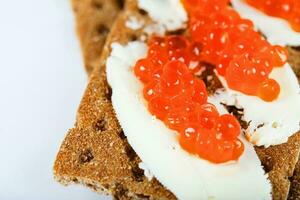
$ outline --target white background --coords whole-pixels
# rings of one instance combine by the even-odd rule
[[[87,78],[84,70],[78,42],[74,30],[74,21],[69,0],[16,0],[12,1],[0,0],[0,200],[26,199],[31,200],[78,200],[109,199],[100,196],[81,186],[64,187],[53,181],[52,168],[56,153],[67,130],[73,126],[76,110],[87,82]]]

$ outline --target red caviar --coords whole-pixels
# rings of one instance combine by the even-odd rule
[[[192,42],[182,36],[169,36],[165,37],[154,37],[150,39],[147,57],[139,60],[134,67],[135,74],[144,84],[144,89],[143,91],[144,97],[148,102],[148,108],[150,112],[165,123],[169,128],[179,132],[179,142],[184,149],[205,159],[215,163],[220,163],[232,160],[237,160],[244,151],[244,147],[238,136],[241,130],[240,126],[236,118],[231,115],[220,115],[214,105],[207,102],[207,92],[206,87],[203,81],[194,75],[195,68],[199,66],[201,48],[198,43]],[[191,63],[194,63],[191,70]]]
[[[134,67],[135,74],[144,85],[143,94],[148,103],[148,108],[151,113],[161,120],[171,129],[179,132],[179,142],[183,149],[202,158],[215,163],[221,163],[232,160],[237,160],[244,151],[244,145],[238,138],[241,128],[236,118],[230,114],[220,115],[215,106],[207,102],[207,91],[204,82],[196,76],[203,69],[201,63],[205,62],[214,65],[218,73],[225,78],[230,88],[250,95],[255,95],[266,101],[272,101],[277,98],[280,92],[280,87],[276,81],[268,77],[274,67],[282,67],[287,61],[288,55],[285,48],[278,46],[272,46],[255,30],[251,21],[241,18],[238,13],[229,6],[229,0],[182,0],[189,14],[189,37],[180,36],[152,37],[148,43],[148,52],[146,58],[140,59]]]
[[[295,31],[300,32],[300,1],[298,0],[246,0],[247,3],[256,8],[262,11],[268,15],[285,19],[286,20],[290,23],[292,27]]]
[[[202,60],[215,65],[217,70],[220,75],[224,76],[230,88],[249,95],[257,96],[266,101],[272,101],[276,99],[280,92],[280,87],[272,87],[273,82],[268,81],[270,73],[274,67],[282,67],[287,61],[288,55],[286,49],[280,46],[273,46],[266,41],[254,28],[253,23],[249,20],[241,18],[238,13],[229,6],[229,0],[183,0],[184,4],[190,16],[189,25],[189,32],[193,41],[202,44],[202,49],[200,56]],[[263,84],[268,87],[272,90],[262,90],[261,85]]]

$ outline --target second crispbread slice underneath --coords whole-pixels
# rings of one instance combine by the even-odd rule
[[[110,53],[110,46],[112,42],[118,42],[124,44],[131,40],[135,40],[141,36],[142,31],[137,31],[131,30],[125,26],[125,23],[131,15],[143,20],[146,24],[150,20],[143,10],[137,9],[135,1],[128,1],[125,12],[120,16],[115,25],[110,36],[100,59],[101,65],[97,67],[91,76],[90,81],[82,101],[78,113],[76,126],[68,134],[65,139],[57,156],[54,168],[54,173],[58,181],[67,184],[74,182],[80,182],[98,191],[103,190],[112,194],[119,199],[141,198],[162,199],[174,199],[173,194],[164,188],[159,182],[154,179],[150,181],[144,176],[144,172],[138,166],[140,160],[128,143],[122,131],[114,114],[110,99],[111,94],[110,89],[106,81],[105,66],[106,59]],[[298,158],[300,143],[300,135],[297,134],[290,138],[288,143],[272,147],[267,149],[257,147],[257,151],[265,169],[269,173],[273,188],[273,199],[286,199],[289,188],[289,182],[288,178],[292,175],[295,164]]]
[[[88,74],[90,74],[95,67],[99,65],[100,57],[106,38],[109,33],[112,26],[117,16],[122,10],[124,1],[122,0],[71,0],[73,10],[75,15],[76,23],[76,28],[78,37],[80,41],[84,62],[85,67]]]

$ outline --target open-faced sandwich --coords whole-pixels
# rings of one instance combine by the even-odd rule
[[[255,0],[127,0],[125,7],[112,28],[98,64],[91,75],[89,83],[79,108],[75,127],[69,131],[58,153],[54,167],[54,173],[57,180],[63,184],[82,183],[99,192],[106,192],[118,199],[180,199],[189,200],[214,199],[299,199],[299,169],[295,167],[299,157],[300,143],[299,123],[300,119],[299,71],[300,67],[300,22],[300,2],[295,0]]]

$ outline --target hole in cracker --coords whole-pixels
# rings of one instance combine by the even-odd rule
[[[118,0],[116,1],[119,8],[122,9],[124,8],[124,0]]]
[[[273,169],[273,164],[267,163],[268,164],[264,164],[262,165],[264,170],[266,174],[272,171]]]
[[[105,94],[105,96],[107,100],[111,100],[112,93],[112,89],[110,87],[106,87]]]
[[[137,166],[136,166],[131,169],[134,180],[138,182],[142,182],[144,177],[144,170],[141,169]]]
[[[130,35],[130,41],[137,41],[138,39],[137,35],[133,34],[134,35]]]
[[[105,189],[109,189],[109,184],[104,184],[101,186]]]
[[[139,15],[140,13],[143,17],[144,16],[148,15],[148,12],[143,9],[138,9]]]
[[[95,131],[99,131],[102,132],[107,130],[107,127],[106,122],[103,116],[102,118],[98,119],[93,125],[93,127]]]
[[[87,163],[93,160],[94,158],[93,154],[92,153],[91,149],[87,149],[83,150],[79,156],[79,161],[82,165],[83,164]]]
[[[78,179],[77,178],[73,178],[72,181],[77,184],[78,183],[79,183]]]
[[[116,183],[113,193],[114,197],[116,200],[123,199],[125,197],[127,197],[128,189],[121,184],[117,183]]]
[[[96,0],[92,1],[92,7],[96,8],[94,9],[99,9],[99,10],[103,8],[103,3],[102,2],[94,1]]]
[[[300,51],[300,46],[292,46],[291,48],[297,51]]]
[[[167,35],[183,35],[185,33],[185,29],[177,29],[179,30],[169,31],[168,30]]]
[[[94,185],[90,183],[88,183],[85,185],[95,191],[97,191],[97,187]]]
[[[150,199],[150,196],[148,195],[140,194],[136,194],[137,198],[140,199],[146,200]]]
[[[109,33],[109,29],[106,25],[102,24],[101,24],[97,26],[96,30],[98,34],[103,35],[107,35]]]

